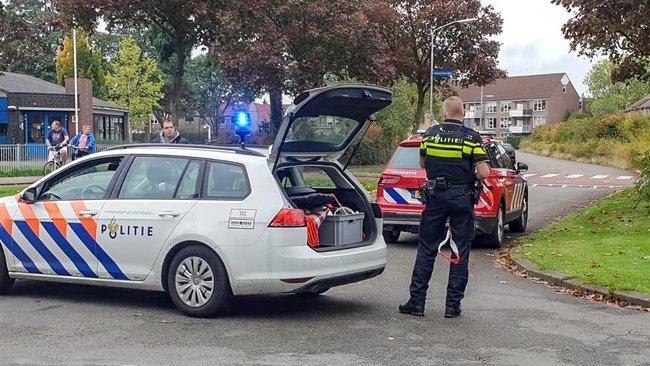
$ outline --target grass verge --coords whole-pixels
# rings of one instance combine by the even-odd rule
[[[604,286],[613,291],[636,291],[650,295],[650,202],[639,202],[639,196],[635,188],[629,188],[590,205],[585,209],[547,227],[528,237],[521,239],[514,251],[517,255],[530,261],[543,270],[559,271],[576,278],[585,283]]]
[[[0,178],[9,177],[16,177],[39,176],[43,176],[43,167],[38,168],[20,168],[12,169],[0,170]]]
[[[2,197],[11,196],[16,194],[23,190],[26,186],[24,185],[13,185],[11,186],[0,186],[0,197]]]

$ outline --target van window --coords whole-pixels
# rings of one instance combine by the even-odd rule
[[[399,146],[395,152],[390,162],[389,168],[394,169],[420,169],[419,160],[419,149],[417,146],[409,147]]]
[[[239,165],[221,162],[208,162],[207,169],[207,179],[204,185],[205,197],[209,199],[242,199],[249,195],[250,188],[247,176],[243,167]]]

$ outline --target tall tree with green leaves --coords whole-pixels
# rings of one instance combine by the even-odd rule
[[[55,64],[54,60],[57,50],[64,37],[62,17],[53,7],[50,0],[11,0],[9,1],[0,1],[0,70],[23,73],[52,82],[56,82]]]
[[[111,64],[114,72],[105,77],[108,88],[109,100],[128,109],[130,115],[131,127],[150,133],[149,124],[149,116],[157,106],[162,94],[163,80],[162,82],[156,61],[144,55],[142,51],[132,37],[124,37],[120,43],[120,48],[116,57]]]
[[[108,96],[105,80],[106,72],[101,51],[91,48],[88,38],[82,29],[77,29],[77,66],[78,76],[89,78],[93,81],[93,93],[95,97],[104,99]],[[74,64],[73,45],[72,34],[65,36],[62,47],[59,51],[56,58],[56,72],[57,82],[64,86],[65,78],[74,76]]]
[[[639,77],[633,77],[629,78],[624,82],[621,81],[617,82],[612,81],[612,76],[618,69],[619,65],[616,62],[606,59],[594,65],[586,77],[585,82],[592,97],[589,106],[589,110],[595,115],[601,115],[611,113],[619,113],[624,111],[626,107],[650,93],[650,81],[643,80]],[[645,63],[646,70],[650,73],[650,60]]]

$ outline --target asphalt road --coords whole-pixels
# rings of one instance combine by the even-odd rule
[[[389,246],[389,263],[384,275],[365,282],[336,288],[317,299],[302,299],[292,295],[252,296],[237,299],[233,315],[225,318],[194,319],[181,316],[164,294],[23,281],[17,282],[12,296],[0,298],[0,364],[120,365],[125,364],[168,365],[206,365],[229,364],[295,365],[318,364],[347,365],[402,365],[459,364],[528,365],[624,365],[646,364],[650,361],[650,314],[570,297],[511,274],[494,264],[495,251],[473,248],[470,267],[471,275],[461,318],[443,319],[447,266],[437,260],[425,317],[419,318],[398,314],[397,305],[408,298],[408,286],[416,248],[416,236],[404,236],[399,244]],[[534,230],[592,200],[611,192],[609,188],[548,187],[539,185],[530,188],[531,221],[529,229]],[[631,173],[601,167],[561,161],[519,153],[519,160],[529,164],[531,174],[551,173],[561,168],[570,174],[605,175]]]

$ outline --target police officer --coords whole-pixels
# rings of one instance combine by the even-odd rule
[[[401,313],[419,316],[424,316],[426,294],[439,244],[444,241],[448,232],[446,225],[448,219],[451,229],[451,238],[459,250],[456,255],[452,254],[448,281],[445,318],[453,318],[459,316],[461,312],[460,304],[468,281],[468,263],[470,247],[474,234],[474,220],[475,222],[473,191],[475,177],[479,180],[485,179],[489,173],[488,159],[482,145],[481,137],[477,132],[462,125],[465,113],[460,97],[449,97],[444,102],[445,121],[441,124],[431,127],[424,136],[420,148],[420,166],[426,169],[427,183],[422,192],[426,197],[426,206],[421,219],[417,255],[412,275],[409,301],[398,307]]]

